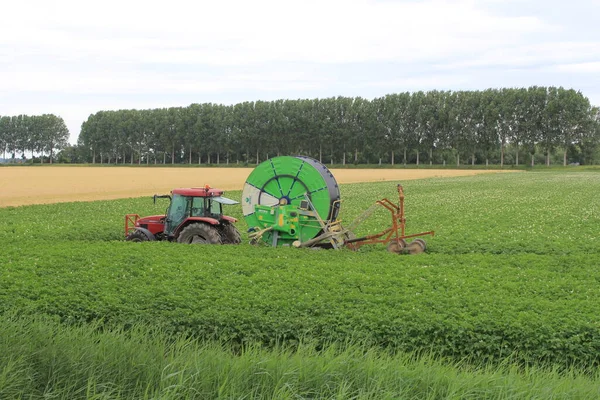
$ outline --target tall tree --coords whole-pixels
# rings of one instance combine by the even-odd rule
[[[524,88],[514,90],[510,93],[511,97],[510,102],[514,105],[510,116],[508,125],[509,131],[509,138],[515,149],[515,165],[519,166],[519,154],[520,146],[525,143],[527,130],[528,106],[528,91]]]
[[[45,144],[41,150],[49,153],[49,161],[52,165],[54,157],[54,151],[62,149],[68,145],[69,131],[63,119],[62,118],[51,114],[45,118],[47,118],[49,128],[43,138]]]
[[[6,116],[0,116],[0,150],[3,154],[3,159],[6,159],[6,154],[9,143],[10,127],[10,117]]]
[[[456,157],[457,166],[460,165],[460,154],[470,155],[473,163],[477,140],[477,114],[479,107],[479,99],[471,92],[454,92],[452,101],[453,107],[450,113],[450,119],[452,127],[449,142],[451,146],[456,152]]]
[[[480,149],[484,154],[486,166],[489,166],[489,159],[492,153],[497,149],[499,142],[500,117],[501,113],[500,108],[501,108],[499,96],[498,92],[494,90],[487,90],[480,94],[481,101],[479,105],[481,118],[481,125],[478,131],[478,145]]]
[[[500,166],[503,167],[505,160],[505,149],[510,137],[512,122],[513,109],[515,108],[514,97],[515,89],[503,89],[496,94],[495,106],[497,113],[496,131],[500,144]]]
[[[568,149],[583,135],[590,129],[590,116],[591,106],[588,99],[580,93],[572,89],[568,90],[559,87],[557,95],[560,106],[557,119],[557,140],[563,147],[563,165],[566,166],[568,161],[567,156]]]
[[[531,166],[533,167],[535,163],[534,158],[536,152],[536,148],[540,141],[545,142],[544,131],[544,124],[545,110],[547,102],[547,93],[545,88],[535,86],[527,89],[526,108],[525,110],[526,114],[524,126],[525,127],[524,144],[530,154],[531,160]],[[547,138],[549,144],[551,139]]]

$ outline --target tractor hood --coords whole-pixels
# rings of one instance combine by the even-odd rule
[[[142,224],[159,223],[163,223],[164,221],[165,216],[164,214],[162,215],[157,215],[140,218],[136,221],[136,226],[140,226]]]

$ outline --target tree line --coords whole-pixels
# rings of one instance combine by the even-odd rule
[[[273,156],[284,154],[306,154],[327,163],[441,163],[450,160],[460,163],[497,163],[504,165],[508,146],[513,152],[511,162],[519,166],[519,154],[529,154],[533,163],[535,153],[544,155],[546,163],[550,164],[550,155],[561,150],[564,165],[568,162],[568,152],[574,153],[581,162],[591,163],[596,153],[600,139],[598,110],[577,90],[552,87],[531,87],[518,89],[491,89],[483,91],[435,91],[392,94],[370,100],[359,97],[244,102],[233,105],[205,104],[148,110],[101,111],[92,115],[83,123],[78,145],[86,150],[86,161],[109,163],[201,163],[216,164],[233,162],[256,163]]]
[[[66,147],[68,143],[69,132],[62,118],[51,114],[33,116],[24,115],[12,116],[0,116],[0,152],[6,160],[8,153],[14,161],[18,152],[25,159],[25,151],[30,151],[32,154],[37,153],[43,163],[45,153],[47,154],[49,163],[53,162],[55,151]]]
[[[325,163],[339,164],[358,163],[500,164],[520,165],[526,163],[559,161],[565,165],[572,161],[588,164],[596,163],[600,155],[600,111],[581,93],[572,89],[533,86],[528,88],[492,89],[481,91],[423,91],[392,94],[370,100],[358,97],[243,102],[233,105],[207,103],[188,106],[143,110],[100,111],[91,115],[82,125],[77,146],[70,146],[61,152],[61,160],[71,162],[150,164],[185,163],[193,164],[256,163],[276,155],[299,154],[311,156]],[[4,149],[28,149],[50,153],[64,143],[40,140],[45,134],[31,134],[35,130],[13,128],[13,138]],[[9,117],[12,126],[20,126],[11,121],[36,117]]]

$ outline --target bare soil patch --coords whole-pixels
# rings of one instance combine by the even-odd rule
[[[42,167],[0,167],[0,207],[63,202],[100,200],[146,196],[150,196],[156,193],[165,194],[177,187],[200,187],[206,184],[226,190],[240,190],[253,168],[149,168],[127,167],[99,167],[46,166]],[[384,169],[334,169],[332,172],[339,184],[380,181],[397,181],[435,177],[469,176],[486,173],[511,172],[514,171],[484,170]]]

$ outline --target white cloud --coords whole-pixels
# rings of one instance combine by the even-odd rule
[[[433,0],[420,2],[328,1],[307,0],[302,2],[256,1],[191,2],[185,1],[164,2],[106,1],[92,10],[86,2],[43,2],[31,8],[22,3],[13,3],[9,15],[28,15],[18,22],[0,27],[0,43],[13,43],[17,49],[25,48],[70,60],[90,59],[98,61],[187,63],[209,65],[240,65],[279,61],[329,63],[377,61],[386,60],[404,61],[437,58],[441,55],[474,50],[527,33],[552,29],[535,17],[500,17],[487,14],[470,1],[451,1]]]
[[[205,1],[107,0],[103,2],[24,0],[3,5],[0,29],[0,114],[55,112],[70,122],[69,127],[76,135],[82,122],[91,113],[105,109],[184,105],[192,101],[232,102],[262,98],[347,95],[366,96],[401,90],[463,88],[478,78],[486,88],[516,84],[505,79],[508,73],[492,74],[483,71],[488,67],[506,71],[527,68],[556,73],[557,86],[571,73],[597,71],[600,54],[600,37],[567,35],[578,26],[558,23],[544,15],[546,2],[530,0],[511,0],[508,5],[497,0],[427,0],[421,1],[329,0],[283,1],[269,0]],[[600,96],[600,88],[594,86],[590,96]],[[498,12],[498,7],[505,7],[511,12]],[[520,9],[540,11],[518,13]],[[529,79],[524,74],[518,82]]]
[[[531,44],[522,44],[512,45],[508,44],[488,49],[458,62],[448,63],[441,66],[440,69],[450,69],[472,67],[503,67],[520,68],[533,66],[543,68],[552,67],[556,64],[567,63],[572,60],[579,59],[593,59],[599,57],[600,53],[600,42],[576,42],[548,41]]]
[[[557,66],[556,69],[562,72],[578,73],[593,74],[600,74],[600,61],[595,62],[578,63],[570,64],[565,64]]]

